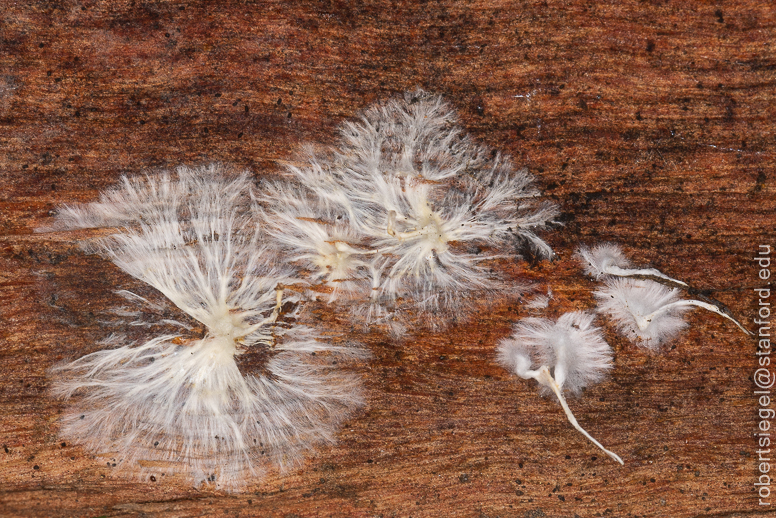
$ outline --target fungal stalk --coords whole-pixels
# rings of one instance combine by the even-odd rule
[[[736,319],[721,311],[717,306],[702,301],[692,300],[681,300],[663,306],[657,309],[650,314],[645,316],[639,315],[633,315],[640,330],[644,330],[656,319],[663,315],[683,306],[693,306],[702,308],[717,314],[731,321],[738,326],[739,329],[747,335],[752,335],[752,333],[741,325]]]
[[[612,350],[604,340],[600,329],[592,325],[594,315],[582,312],[565,313],[555,322],[540,318],[527,318],[516,325],[512,337],[501,341],[498,348],[498,359],[500,364],[524,379],[534,379],[544,388],[554,393],[562,407],[569,422],[589,440],[614,460],[623,465],[622,459],[616,454],[605,448],[580,425],[569,408],[563,393],[564,388],[578,395],[585,386],[600,381],[612,366]]]
[[[517,374],[525,379],[533,378],[542,385],[549,388],[553,391],[562,407],[568,420],[572,425],[577,430],[596,446],[614,460],[624,466],[624,461],[615,453],[607,449],[599,442],[594,438],[579,424],[568,405],[560,387],[556,380],[552,376],[548,367],[544,365],[537,370],[528,370]]]
[[[682,314],[691,307],[700,307],[728,319],[747,335],[752,335],[730,312],[724,305],[712,299],[706,301],[691,299],[679,299],[680,290],[699,293],[685,283],[669,277],[654,269],[633,269],[618,245],[604,244],[592,248],[582,247],[576,253],[587,273],[595,277],[604,279],[604,286],[594,293],[598,301],[598,311],[607,314],[613,319],[621,333],[648,348],[657,349],[664,343],[674,338],[686,326]]]
[[[591,249],[585,246],[581,246],[576,253],[586,272],[596,279],[606,276],[627,277],[646,278],[664,282],[682,287],[688,286],[685,282],[672,278],[653,268],[633,268],[630,262],[617,244],[606,243],[595,246]]]

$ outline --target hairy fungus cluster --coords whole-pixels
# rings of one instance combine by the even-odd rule
[[[402,335],[409,319],[435,329],[472,312],[472,300],[513,296],[523,288],[492,267],[498,259],[528,248],[532,257],[551,258],[554,252],[536,233],[552,224],[558,213],[555,205],[541,201],[531,176],[494,151],[471,140],[458,125],[454,111],[439,97],[417,90],[367,109],[358,120],[342,124],[337,144],[322,151],[311,151],[279,178],[256,183],[245,173],[214,165],[127,178],[92,203],[62,208],[50,230],[107,229],[81,245],[162,294],[166,302],[152,301],[125,289],[118,292],[127,302],[112,312],[147,331],[145,341],[114,332],[102,342],[103,349],[53,369],[53,393],[70,401],[62,425],[62,434],[98,453],[117,457],[125,472],[155,479],[158,474],[177,474],[194,483],[210,482],[225,490],[236,490],[269,470],[282,470],[299,464],[308,449],[334,441],[339,424],[363,404],[359,379],[342,360],[363,360],[369,355],[355,345],[335,345],[299,315],[306,304],[323,303],[345,309],[364,325]],[[571,425],[613,459],[624,462],[580,426],[565,399],[602,380],[613,367],[613,353],[591,313],[576,311],[554,320],[532,317],[516,323],[513,335],[498,344],[498,362],[515,375],[538,382],[543,392],[556,395]],[[603,284],[594,294],[598,312],[611,318],[619,332],[642,347],[657,350],[687,326],[683,314],[691,307],[707,308],[746,329],[716,300],[681,299],[681,292],[698,293],[686,284],[651,268],[635,268],[616,244],[579,248],[577,255],[587,273]],[[257,354],[263,363],[260,369],[241,370],[240,358]],[[549,306],[550,291],[525,306],[541,310]],[[299,310],[278,321],[286,301]],[[156,326],[160,318],[167,331],[160,333]]]
[[[358,349],[332,346],[319,338],[317,331],[300,324],[275,326],[280,301],[299,299],[292,291],[284,295],[281,286],[294,284],[293,271],[282,264],[275,251],[264,243],[260,224],[250,204],[248,177],[216,166],[178,169],[175,175],[164,174],[125,181],[121,187],[105,193],[99,202],[61,210],[56,226],[62,228],[112,227],[116,233],[85,243],[87,249],[109,259],[125,272],[155,288],[185,314],[205,325],[205,337],[197,338],[181,323],[180,333],[155,336],[141,344],[113,334],[101,350],[54,369],[54,393],[72,400],[63,421],[62,434],[98,452],[115,452],[122,468],[142,476],[151,473],[179,473],[196,483],[207,480],[227,489],[239,487],[269,468],[297,466],[304,451],[321,442],[332,442],[338,423],[362,403],[357,377],[332,368],[331,358],[364,356]],[[243,375],[235,359],[247,348],[261,348],[272,352],[263,373]],[[127,297],[139,303],[147,302],[141,297]]]
[[[553,251],[535,232],[548,226],[558,214],[554,204],[536,202],[539,193],[526,170],[516,170],[509,160],[474,142],[457,126],[454,112],[438,97],[419,90],[368,109],[359,120],[343,125],[338,146],[305,158],[305,165],[288,167],[292,177],[267,183],[257,197],[263,208],[268,231],[283,245],[285,253],[313,279],[329,289],[328,301],[347,304],[352,312],[363,317],[367,325],[386,322],[396,330],[402,329],[400,313],[423,314],[422,322],[432,327],[443,327],[455,314],[460,316],[471,299],[488,292],[506,293],[511,288],[497,272],[485,266],[496,257],[512,251],[516,244],[530,248],[535,255],[549,259]]]
[[[312,327],[294,319],[277,322],[285,301],[301,307],[314,299],[345,306],[369,326],[388,321],[391,332],[401,333],[401,314],[433,314],[431,326],[444,326],[474,294],[514,291],[503,278],[484,265],[521,242],[547,258],[553,252],[534,232],[547,226],[556,214],[555,206],[535,202],[538,194],[529,175],[464,135],[449,107],[440,98],[419,90],[367,110],[360,120],[343,125],[338,145],[290,170],[285,178],[256,185],[247,174],[212,165],[125,179],[94,203],[61,208],[53,230],[101,228],[103,236],[82,243],[86,251],[108,259],[125,272],[159,291],[178,311],[204,326],[204,337],[181,319],[164,321],[181,332],[154,335],[150,325],[146,341],[134,341],[115,333],[104,342],[104,349],[53,369],[55,395],[70,399],[61,434],[95,451],[117,457],[126,472],[143,476],[175,473],[197,484],[207,481],[227,490],[238,488],[270,469],[282,469],[299,464],[306,449],[334,440],[339,423],[362,404],[358,378],[335,359],[363,359],[367,354],[358,347],[331,345]],[[124,289],[127,306],[115,310],[141,326],[144,313],[131,306],[157,304]],[[244,373],[237,367],[240,356],[253,349],[265,352],[266,364],[261,371]]]
[[[598,311],[609,316],[613,320],[621,334],[644,347],[655,350],[676,337],[687,325],[683,317],[684,313],[693,307],[698,307],[715,313],[733,322],[746,334],[751,334],[730,313],[724,306],[713,300],[705,301],[680,298],[681,291],[691,290],[687,283],[672,278],[655,269],[634,269],[618,245],[602,244],[590,249],[581,246],[577,254],[587,273],[604,281],[604,286],[594,293],[598,303]]]
[[[732,321],[746,334],[751,334],[730,313],[725,307],[715,301],[686,300],[680,297],[682,290],[693,290],[686,283],[672,278],[653,268],[634,268],[619,246],[614,244],[602,244],[591,248],[581,246],[575,254],[586,273],[604,285],[593,293],[598,302],[597,312],[609,317],[622,335],[642,347],[655,350],[674,338],[688,325],[682,315],[692,307],[700,307],[718,314]],[[515,325],[513,335],[498,344],[498,361],[507,370],[525,379],[535,379],[546,393],[551,391],[556,395],[570,423],[582,434],[613,459],[622,465],[622,458],[605,448],[580,426],[566,403],[564,389],[577,396],[584,387],[601,381],[612,367],[612,353],[599,328],[592,325],[596,315],[584,312],[572,312],[563,315],[555,321],[542,318],[526,318]]]

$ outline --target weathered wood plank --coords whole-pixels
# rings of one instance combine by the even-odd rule
[[[555,295],[550,314],[592,307],[591,286],[570,256],[579,242],[619,241],[634,258],[714,293],[736,313],[751,319],[756,309],[757,269],[750,259],[760,244],[775,245],[776,8],[766,2],[707,4],[688,2],[343,2],[226,1],[214,3],[117,1],[0,3],[0,373],[0,481],[0,514],[7,516],[641,516],[760,516],[755,490],[757,403],[752,393],[756,345],[719,318],[694,312],[689,330],[663,355],[641,353],[607,327],[607,338],[617,353],[612,378],[571,403],[582,425],[627,462],[622,468],[600,454],[567,424],[556,402],[540,398],[532,385],[507,374],[494,363],[494,346],[526,311],[517,304],[491,301],[488,311],[443,333],[416,334],[401,344],[375,334],[357,337],[375,353],[364,374],[369,406],[344,426],[337,447],[320,449],[299,471],[258,482],[247,493],[230,495],[163,482],[124,481],[78,446],[57,440],[57,419],[63,408],[47,396],[47,370],[59,360],[91,350],[106,333],[95,315],[113,300],[112,288],[128,281],[112,264],[82,254],[76,244],[60,236],[31,233],[57,204],[92,200],[121,176],[152,168],[220,161],[251,169],[257,175],[274,172],[305,142],[332,143],[335,126],[374,102],[418,86],[444,95],[460,112],[462,124],[479,140],[508,154],[535,173],[546,195],[562,204],[565,225],[547,238],[560,255],[554,264],[508,264],[515,278],[547,279]],[[335,329],[348,329],[336,315],[324,315]]]

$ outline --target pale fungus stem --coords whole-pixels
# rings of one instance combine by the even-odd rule
[[[535,371],[530,371],[530,373],[539,383],[552,389],[559,401],[565,413],[568,420],[576,429],[601,450],[614,460],[623,465],[625,464],[618,455],[604,447],[584,429],[579,424],[569,407],[562,393],[561,387],[556,382],[550,373],[548,366],[543,366]]]

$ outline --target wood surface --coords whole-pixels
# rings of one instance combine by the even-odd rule
[[[304,142],[334,143],[337,126],[371,104],[418,86],[446,97],[473,138],[507,154],[534,174],[546,197],[561,204],[563,225],[543,235],[559,254],[555,263],[504,262],[512,277],[547,283],[554,295],[546,314],[593,308],[592,283],[571,256],[578,244],[617,241],[633,259],[710,292],[748,321],[756,312],[757,267],[751,259],[761,244],[775,246],[776,6],[770,2],[616,1],[217,1],[213,2],[0,0],[0,443],[0,515],[5,516],[528,517],[764,517],[755,492],[757,414],[753,380],[756,343],[710,313],[692,312],[691,327],[662,354],[643,352],[603,324],[617,358],[611,377],[569,402],[584,427],[625,460],[624,468],[611,461],[570,427],[556,401],[539,396],[534,384],[519,379],[495,365],[494,349],[516,320],[530,314],[519,301],[487,300],[479,314],[440,333],[417,331],[401,343],[375,332],[354,334],[375,356],[362,370],[368,405],[345,424],[334,447],[320,447],[301,469],[251,482],[246,492],[233,494],[166,481],[127,481],[83,448],[56,437],[63,403],[48,397],[48,371],[56,362],[88,352],[108,333],[97,317],[127,278],[110,263],[82,253],[72,235],[33,233],[59,204],[91,201],[120,178],[150,169],[221,162],[247,168],[257,176],[278,172]],[[323,313],[335,332],[349,330],[341,316]]]

